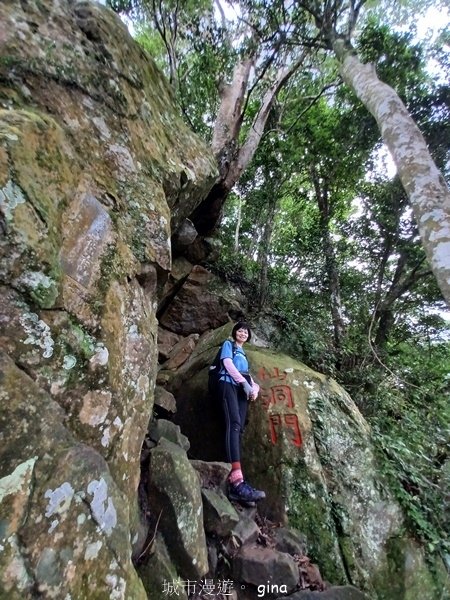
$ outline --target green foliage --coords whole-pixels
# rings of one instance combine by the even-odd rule
[[[389,480],[391,488],[402,505],[408,518],[410,527],[426,546],[429,552],[449,553],[450,503],[445,491],[450,487],[450,450],[449,446],[450,432],[450,407],[448,401],[450,390],[450,345],[445,342],[426,343],[424,339],[410,340],[397,347],[391,367],[400,375],[381,379],[374,396],[377,407],[376,415],[371,418],[375,442],[380,454],[380,463]],[[399,379],[402,374],[406,379]]]
[[[165,48],[163,43],[161,37],[150,28],[141,24],[136,29],[135,39],[149,54],[153,59],[161,70],[165,71],[166,63],[166,57]]]
[[[187,0],[181,3],[176,0],[155,3],[150,0],[109,0],[110,6],[118,12],[129,16],[133,21],[137,40],[150,54],[172,83],[176,97],[186,120],[191,127],[206,139],[210,139],[218,101],[218,81],[230,68],[229,60],[231,55],[235,54],[230,44],[228,34],[213,18],[213,4],[211,0]]]
[[[395,33],[388,24],[384,24],[375,18],[369,18],[358,39],[358,52],[363,62],[372,62],[376,64],[378,76],[386,83],[394,87],[401,98],[408,104],[412,97],[420,93],[426,79],[424,68],[423,49],[421,45],[412,43],[413,37],[412,33]]]
[[[378,75],[383,81],[392,86],[403,100],[410,113],[418,124],[428,143],[434,159],[440,169],[448,171],[448,163],[450,152],[450,106],[448,80],[449,66],[448,42],[449,34],[448,28],[443,30],[432,48],[428,47],[423,43],[413,43],[413,31],[405,33],[394,32],[388,24],[381,22],[381,16],[369,18],[358,39],[358,50],[362,59],[367,62],[373,62],[376,66]],[[425,60],[431,58],[438,63],[443,83],[435,83],[436,75],[431,76],[427,71]]]

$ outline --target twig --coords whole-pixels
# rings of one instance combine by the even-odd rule
[[[399,382],[403,383],[410,387],[421,390],[421,388],[401,378],[392,371],[387,365],[383,363],[376,351],[374,346],[372,343],[371,338],[372,328],[374,324],[376,312],[378,307],[378,303],[373,313],[369,328],[368,335],[368,343],[371,351],[373,355],[379,364],[391,375]]]
[[[309,96],[302,99],[311,99],[310,103],[295,119],[293,124],[286,130],[285,134],[288,135],[302,117],[306,112],[312,108],[312,107],[321,97],[327,90],[338,85],[340,85],[335,82],[329,84],[324,86],[320,92],[320,93],[315,96]]]
[[[145,556],[147,552],[150,548],[154,541],[157,533],[159,523],[163,510],[161,510],[158,517],[153,535],[149,542],[138,558],[138,561]]]

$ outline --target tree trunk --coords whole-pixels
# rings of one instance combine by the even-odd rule
[[[343,315],[339,278],[334,251],[329,229],[329,224],[322,220],[323,232],[322,230],[323,242],[323,247],[325,258],[325,264],[328,281],[330,297],[331,312],[334,334],[334,342],[337,353],[338,359],[337,363],[339,363],[346,331]],[[339,368],[339,364],[335,365]]]
[[[399,97],[391,87],[379,80],[372,64],[363,64],[343,40],[336,40],[333,47],[340,64],[342,77],[377,121],[382,137],[393,157],[401,181],[410,201],[419,230],[424,248],[432,270],[445,299],[450,305],[450,192],[442,175],[437,168],[431,156],[423,136]]]
[[[238,181],[242,173],[250,163],[261,141],[270,112],[273,106],[278,93],[291,77],[303,63],[307,54],[305,50],[294,64],[287,67],[280,71],[276,79],[266,92],[262,100],[261,105],[255,117],[245,140],[232,161],[225,182],[225,187],[230,190]]]
[[[238,210],[236,226],[235,230],[234,243],[234,250],[237,254],[239,247],[239,241],[240,229],[242,214],[242,199],[240,195],[238,195]]]
[[[395,315],[394,311],[398,300],[414,287],[415,284],[421,279],[431,275],[431,270],[420,268],[425,261],[425,257],[421,260],[409,271],[406,270],[407,253],[401,253],[397,262],[396,270],[393,277],[391,284],[383,299],[378,304],[375,311],[374,322],[377,326],[374,344],[377,349],[383,350],[389,338],[390,332],[395,320]]]
[[[224,180],[226,179],[230,166],[235,157],[237,150],[237,142],[243,119],[243,108],[251,69],[254,59],[250,57],[236,64],[234,69],[231,83],[226,84],[222,84],[220,96],[220,105],[214,128],[212,142],[212,150],[218,161],[220,179]]]
[[[343,316],[339,276],[334,249],[330,232],[330,212],[328,190],[321,185],[320,178],[315,169],[312,169],[312,179],[315,191],[316,199],[320,213],[320,224],[322,239],[322,246],[325,259],[325,268],[328,281],[328,289],[330,296],[330,301],[331,313],[334,335],[334,341],[337,357],[337,368],[340,369],[341,356],[344,338],[346,333],[346,329]]]
[[[259,271],[259,280],[258,282],[259,294],[257,306],[259,311],[263,309],[266,303],[268,294],[268,267],[270,244],[274,227],[274,222],[277,203],[277,199],[275,195],[273,195],[268,206],[267,211],[266,220],[264,225],[262,239],[258,247],[258,253],[257,260]]]
[[[245,110],[245,100],[251,67],[254,61],[253,57],[245,59],[236,65],[233,74],[232,82],[223,86],[221,93],[221,102],[213,133],[212,150],[218,161],[219,173],[219,179],[205,200],[201,203],[190,217],[200,235],[208,235],[215,229],[221,216],[221,209],[228,195],[252,159],[260,143],[271,110],[279,92],[303,63],[309,51],[304,51],[296,62],[281,70],[273,83],[266,92],[262,100],[261,105],[251,124],[247,137],[240,147],[239,138]]]
[[[178,61],[176,48],[176,44],[178,24],[178,5],[173,12],[167,12],[163,7],[161,3],[157,3],[153,0],[152,2],[153,22],[156,29],[158,31],[165,46],[169,63],[169,82],[177,91],[179,87],[178,72]]]

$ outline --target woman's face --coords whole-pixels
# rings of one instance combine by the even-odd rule
[[[244,328],[239,328],[241,329],[236,330],[235,335],[236,342],[242,344],[248,340],[249,334],[248,330]]]

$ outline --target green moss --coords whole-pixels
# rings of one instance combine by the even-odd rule
[[[70,325],[74,336],[78,343],[78,349],[83,357],[88,360],[94,355],[95,351],[95,339],[88,333],[84,330],[83,326],[71,320]]]
[[[339,546],[346,566],[348,571],[352,573],[357,571],[358,567],[354,559],[354,547],[351,538],[343,535],[339,535],[338,538]]]
[[[109,288],[113,278],[120,278],[122,275],[123,268],[120,263],[117,254],[115,245],[110,245],[107,249],[102,258],[100,270],[101,274],[97,287],[95,297],[92,299],[90,304],[92,309],[95,314],[100,315],[104,305],[104,299]]]
[[[165,263],[164,250],[166,247],[169,255],[168,245],[169,241],[169,222],[170,216],[162,187],[155,181],[147,181],[145,185],[141,182],[136,181],[119,190],[125,200],[127,207],[126,213],[121,216],[119,228],[126,238],[135,258],[142,263],[159,262],[161,257]],[[162,223],[161,219],[165,219],[165,223]]]
[[[57,252],[50,248],[44,260],[32,247],[19,245],[16,245],[22,252],[21,262],[22,266],[22,273],[15,281],[15,287],[23,292],[26,297],[38,308],[45,309],[50,309],[54,307],[60,294],[62,276],[61,269]],[[49,264],[46,259],[53,260],[53,264]],[[11,238],[13,244],[17,238]]]
[[[0,68],[4,68],[9,70],[14,69],[23,64],[23,60],[20,58],[14,55],[1,55],[0,58]]]
[[[375,585],[378,600],[424,600],[442,600],[448,597],[442,584],[433,579],[431,572],[427,567],[420,551],[404,538],[394,537],[389,540],[386,546],[387,552],[387,567],[375,577]]]
[[[320,481],[314,482],[309,471],[306,466],[303,459],[299,459],[292,467],[292,479],[291,494],[289,498],[289,525],[301,531],[306,535],[308,543],[308,552],[311,558],[319,565],[322,575],[333,584],[344,584],[348,582],[335,545],[336,532],[332,530],[330,511],[322,485]]]
[[[33,301],[41,308],[48,309],[53,307],[59,295],[58,282],[46,276],[42,273],[38,274],[40,276],[29,289],[29,294]]]

